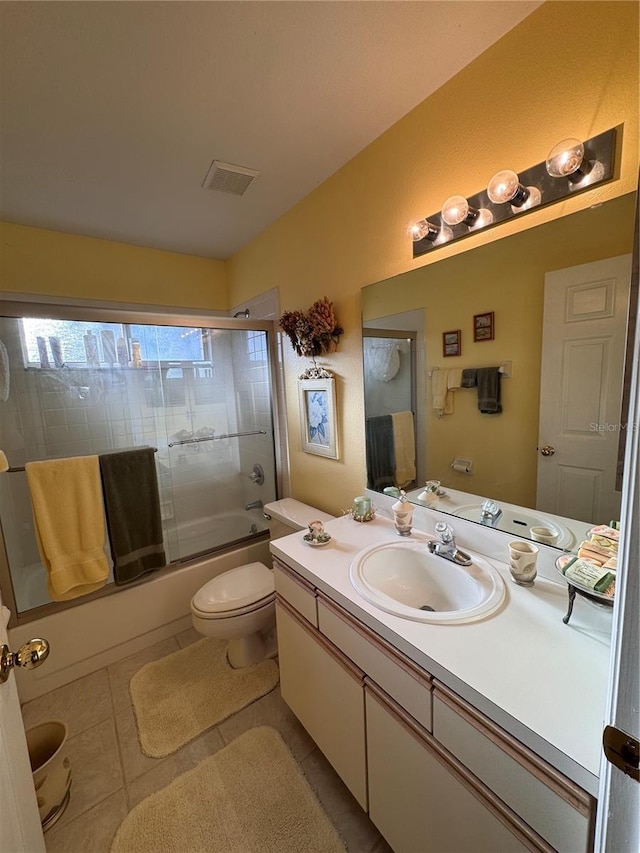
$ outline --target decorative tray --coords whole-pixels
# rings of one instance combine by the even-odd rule
[[[603,604],[613,605],[615,595],[609,595],[598,592],[575,581],[565,576],[562,570],[570,560],[578,555],[573,554],[559,556],[555,562],[556,568],[568,586],[573,587],[579,594],[596,602]]]

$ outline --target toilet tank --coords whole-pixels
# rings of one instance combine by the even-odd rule
[[[334,516],[291,498],[286,498],[268,503],[264,507],[264,514],[271,517],[269,521],[270,538],[275,539],[299,531],[307,529],[310,522],[316,520],[326,522],[335,518]]]

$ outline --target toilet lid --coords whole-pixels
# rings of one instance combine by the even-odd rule
[[[274,593],[275,587],[273,572],[260,562],[256,562],[235,568],[223,573],[205,584],[195,595],[193,599],[193,606],[199,611],[206,613],[220,613],[247,607]]]

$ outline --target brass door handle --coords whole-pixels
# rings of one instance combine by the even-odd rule
[[[17,666],[29,669],[33,669],[39,666],[47,659],[50,649],[49,643],[45,639],[35,638],[29,642],[22,645],[17,652],[11,652],[9,648],[6,644],[2,644],[0,651],[0,683],[4,682],[8,679],[11,669]]]
[[[555,448],[550,445],[546,445],[540,448],[540,452],[543,456],[548,457],[555,455]]]

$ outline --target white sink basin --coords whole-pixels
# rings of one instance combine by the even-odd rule
[[[565,548],[573,544],[573,538],[569,530],[561,524],[542,514],[539,515],[529,510],[513,509],[504,507],[495,525],[491,525],[496,529],[518,537],[532,538],[531,527],[543,527],[553,532],[557,537],[553,543],[556,547]],[[481,502],[462,506],[452,510],[453,515],[476,522],[480,522],[481,512]]]
[[[350,579],[353,586],[366,600],[380,609],[398,616],[416,621],[440,624],[464,623],[484,618],[498,609],[505,598],[505,587],[500,574],[481,557],[472,555],[472,565],[460,566],[428,551],[426,541],[409,540],[372,545],[355,556],[350,567]]]

